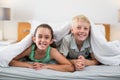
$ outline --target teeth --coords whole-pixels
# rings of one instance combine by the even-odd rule
[[[38,44],[44,46],[47,44],[43,43]]]
[[[84,34],[80,33],[79,32],[79,36],[84,36]]]
[[[79,34],[79,36],[83,36],[85,35]]]

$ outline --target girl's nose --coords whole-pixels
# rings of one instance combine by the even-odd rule
[[[42,37],[41,41],[45,41],[44,37],[43,39]]]

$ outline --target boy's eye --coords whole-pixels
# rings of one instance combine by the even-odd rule
[[[77,29],[81,29],[80,25],[79,27],[78,25]]]
[[[84,30],[88,30],[88,28],[86,27],[84,27]]]

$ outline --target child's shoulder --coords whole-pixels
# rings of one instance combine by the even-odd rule
[[[51,47],[49,48],[53,51],[57,50],[57,48]]]
[[[72,36],[72,34],[70,34],[66,35],[63,39],[64,39],[68,41],[71,39],[72,39],[73,34]]]
[[[51,47],[50,52],[52,53],[54,53],[58,52],[57,48],[55,48]]]

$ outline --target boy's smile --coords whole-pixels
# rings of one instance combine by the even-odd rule
[[[71,31],[73,34],[77,42],[78,41],[83,41],[88,37],[90,29],[90,24],[89,24],[86,22],[82,20],[80,20],[76,22],[73,26],[71,30]]]

